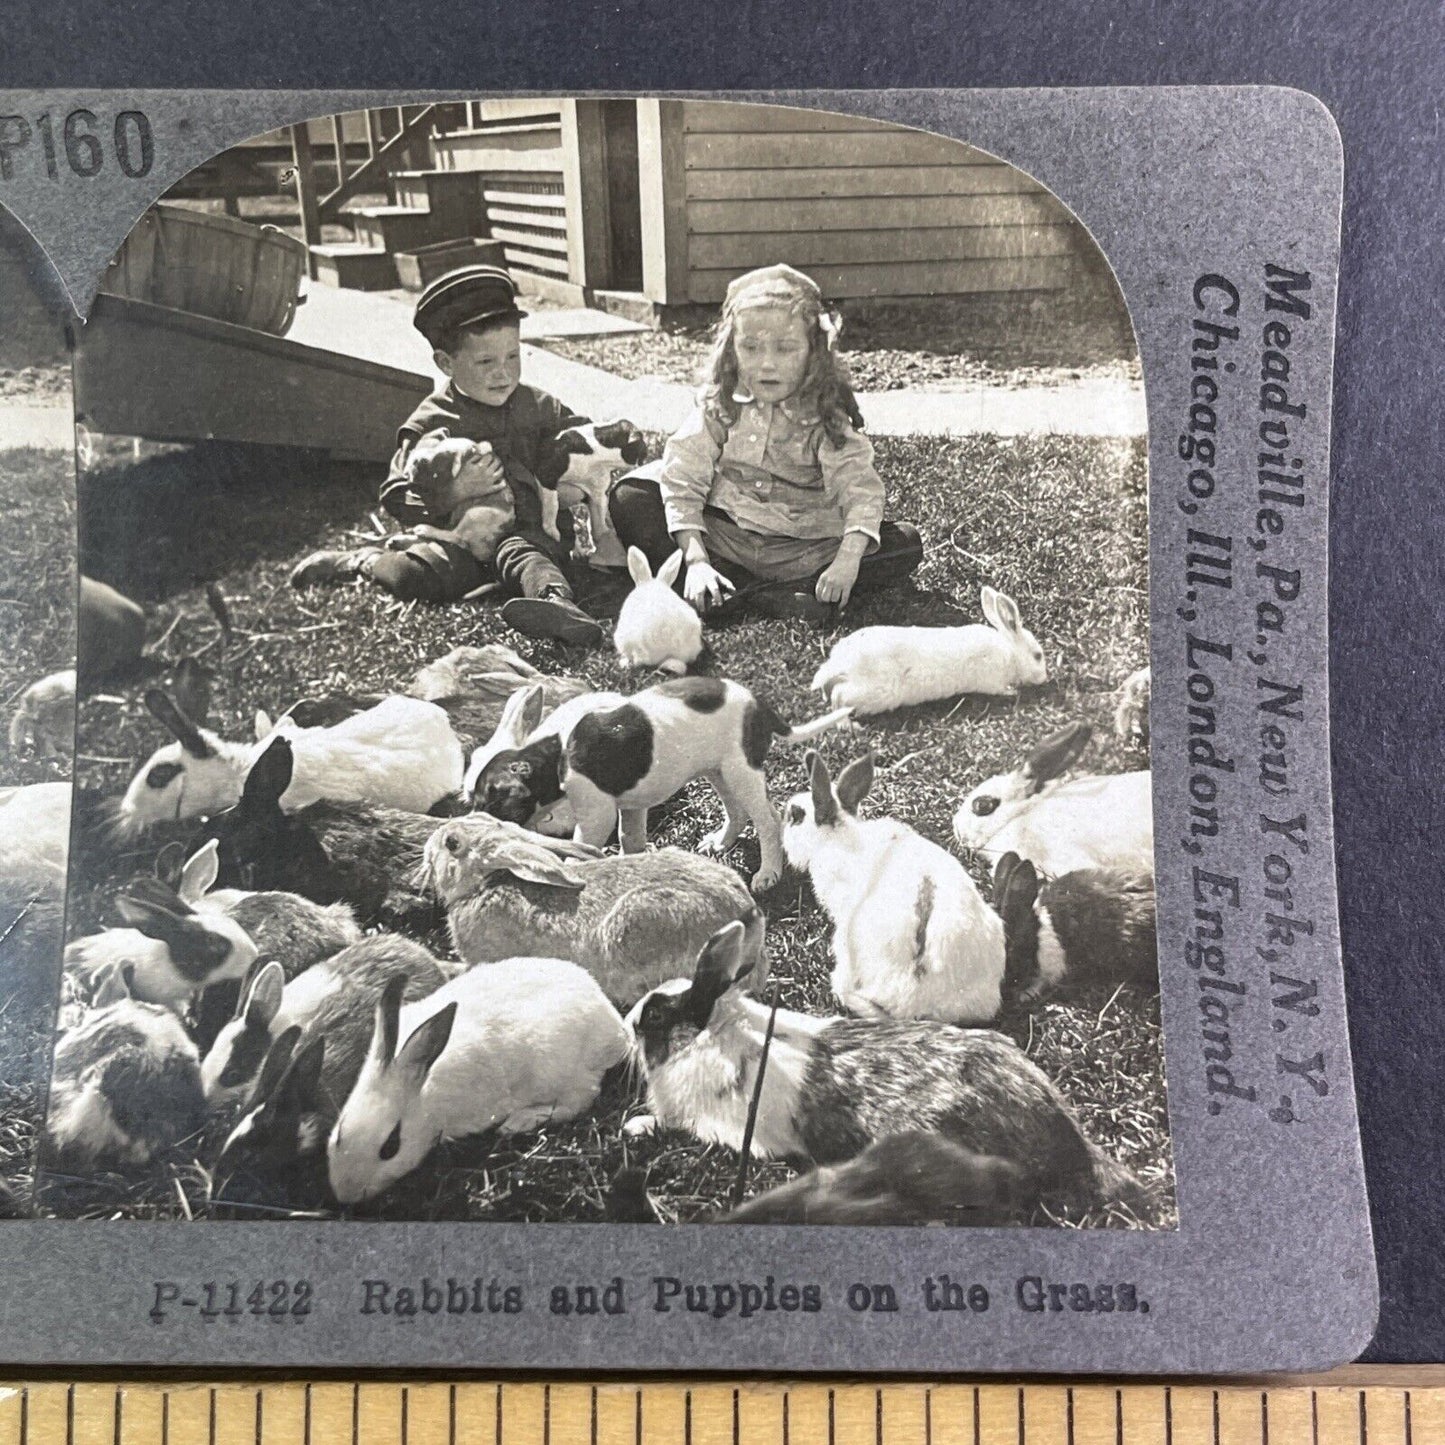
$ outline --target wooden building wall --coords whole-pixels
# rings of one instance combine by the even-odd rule
[[[753,266],[784,260],[809,272],[831,298],[852,298],[1054,289],[1069,284],[1076,255],[1092,244],[1064,207],[1043,188],[1013,167],[956,141],[863,119],[785,108],[688,101],[680,103],[680,151],[687,245],[686,300],[717,302],[731,277]]]
[[[487,172],[484,195],[490,229],[516,270],[571,288],[639,289],[656,306],[712,305],[720,300],[730,279],[750,267],[783,260],[810,272],[830,297],[841,299],[1049,290],[1066,287],[1095,251],[1084,230],[1051,194],[1013,167],[959,142],[871,120],[790,108],[701,101],[638,100],[636,106],[635,190],[626,202],[640,231],[641,276],[620,287],[607,231],[617,229],[616,134],[601,119],[605,101],[527,98],[469,103],[463,126],[432,138],[435,166]]]

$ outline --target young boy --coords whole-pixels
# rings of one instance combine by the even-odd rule
[[[547,393],[521,383],[520,321],[514,282],[506,270],[492,265],[471,265],[449,273],[429,285],[418,300],[413,323],[433,347],[434,362],[448,382],[419,405],[398,431],[398,446],[380,496],[382,506],[408,530],[381,543],[353,550],[317,552],[301,562],[290,576],[296,588],[364,576],[399,598],[442,602],[458,600],[494,577],[512,597],[502,608],[502,619],[520,633],[591,647],[601,643],[602,628],[577,605],[561,566],[562,548],[544,531],[540,488],[553,490],[568,465],[568,453],[555,442],[559,432],[586,421]],[[419,481],[422,461],[440,437],[490,444],[491,456],[473,464],[492,471],[510,491],[515,520],[488,563],[478,558],[458,534],[441,525],[448,513]]]

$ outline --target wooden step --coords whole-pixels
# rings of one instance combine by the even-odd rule
[[[437,230],[438,220],[429,209],[403,205],[369,205],[343,211],[342,218],[351,221],[357,244],[382,249],[392,254],[412,249],[444,237]]]
[[[436,219],[436,238],[487,234],[486,212],[483,197],[483,175],[475,171],[412,170],[393,173],[390,179],[392,197],[397,204],[428,210]]]
[[[402,286],[408,290],[419,291],[438,277],[461,266],[482,263],[504,266],[506,262],[504,248],[499,241],[466,237],[455,240],[448,240],[398,253],[395,257],[396,274]]]
[[[655,330],[659,325],[664,308],[648,296],[637,292],[597,289],[589,293],[590,304],[597,309],[641,324]]]
[[[310,250],[316,265],[316,279],[320,284],[364,290],[383,290],[395,288],[397,282],[393,257],[385,249],[354,243],[318,243],[311,246]]]

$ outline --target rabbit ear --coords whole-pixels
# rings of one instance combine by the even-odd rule
[[[278,737],[270,743],[250,767],[243,783],[241,801],[253,808],[276,807],[292,781],[294,765],[293,751],[289,739]]]
[[[545,709],[545,687],[539,683],[516,690],[508,699],[490,743],[496,751],[505,746],[520,747],[541,722]]]
[[[92,1007],[101,1008],[127,1000],[132,997],[131,984],[133,977],[133,964],[113,966],[107,970],[92,999]]]
[[[212,838],[191,856],[182,867],[177,891],[181,899],[189,904],[194,904],[204,897],[214,885],[219,872],[218,839]]]
[[[673,552],[664,563],[657,574],[658,580],[669,588],[673,587],[680,573],[684,559],[683,552],[679,549]]]
[[[215,755],[215,748],[202,734],[194,721],[183,713],[174,701],[166,693],[152,687],[144,692],[144,703],[153,716],[173,735],[187,753],[196,758],[208,758]]]
[[[1013,851],[1006,851],[997,861],[993,875],[993,894],[996,904],[1000,905],[1005,894],[1010,876],[1020,863],[1019,854]]]
[[[273,960],[266,963],[255,975],[246,994],[242,1014],[246,1026],[250,1028],[269,1029],[280,1008],[285,984],[284,970],[279,962]]]
[[[640,586],[651,580],[653,576],[650,565],[644,553],[637,546],[629,546],[627,555],[628,561],[628,571],[635,585]]]
[[[986,621],[995,628],[1001,627],[998,618],[997,603],[998,595],[992,587],[985,585],[980,588],[980,602],[982,611]]]
[[[374,1030],[369,1056],[382,1068],[388,1067],[395,1056],[399,1029],[399,1015],[402,996],[406,987],[407,980],[404,974],[397,974],[389,978],[376,1005]]]
[[[1012,936],[1019,930],[1032,912],[1038,893],[1038,879],[1033,863],[1023,859],[1009,874],[999,910],[1004,923],[1006,935]]]
[[[184,865],[186,857],[186,845],[178,840],[172,840],[163,847],[158,854],[154,866],[154,876],[167,886],[175,888],[184,896]]]
[[[834,790],[839,804],[849,813],[856,814],[859,804],[871,788],[875,775],[873,758],[871,752],[862,758],[855,760],[847,765],[839,776]]]
[[[310,1040],[300,1052],[293,1055],[277,1087],[277,1094],[284,1094],[297,1105],[304,1107],[319,1097],[321,1073],[324,1062],[325,1036],[319,1036]]]
[[[805,765],[808,773],[814,808],[814,821],[819,826],[829,826],[836,822],[838,815],[838,801],[833,791],[831,779],[826,763],[816,751],[810,749],[805,755]]]
[[[180,660],[176,667],[173,684],[176,702],[185,715],[202,727],[206,724],[210,699],[210,678],[206,670],[193,656],[187,655]]]
[[[264,741],[275,729],[275,724],[268,713],[262,709],[258,709],[255,714],[254,725],[255,740],[259,742]]]
[[[1032,783],[1034,792],[1045,783],[1060,776],[1077,761],[1087,747],[1092,735],[1091,726],[1085,722],[1079,721],[1068,725],[1045,738],[1037,745],[1024,764],[1022,770],[1026,780]]]
[[[494,825],[482,831],[481,824],[471,830],[475,857],[482,870],[509,873],[520,880],[577,891],[585,888],[586,878],[578,869],[575,860],[599,857],[598,850],[564,839],[550,839],[513,823],[488,819]]]
[[[453,1001],[418,1026],[407,1040],[395,1060],[395,1066],[413,1076],[418,1084],[424,1080],[444,1051],[450,1038],[458,1005]]]
[[[301,1025],[293,1024],[277,1036],[268,1048],[251,1094],[251,1103],[255,1104],[274,1096],[289,1070],[296,1045],[302,1033]]]
[[[743,920],[734,920],[714,933],[700,952],[687,996],[687,1011],[691,1022],[700,1029],[706,1027],[716,1001],[733,986],[752,971],[755,960],[746,956],[747,926]]]
[[[994,595],[994,613],[993,624],[998,630],[1011,634],[1018,634],[1022,629],[1021,615],[1017,604],[1009,595],[997,591]]]

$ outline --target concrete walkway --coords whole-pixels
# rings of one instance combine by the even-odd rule
[[[1010,388],[975,384],[859,394],[858,400],[871,435],[1031,435],[1062,434],[1126,438],[1145,434],[1147,428],[1143,387],[1123,380],[1087,379],[1065,385]],[[412,302],[391,295],[312,286],[286,339],[323,350],[342,353],[437,381],[428,345],[411,324]],[[681,423],[693,402],[690,387],[653,376],[630,380],[523,342],[523,376],[531,383],[558,396],[578,412],[600,419],[625,416],[646,430],[669,433]],[[0,404],[0,448],[33,447],[68,449],[74,444],[70,405]],[[597,312],[538,313],[528,319],[528,334],[589,334],[615,333],[619,320]],[[620,331],[632,330],[637,324],[620,320]]]
[[[51,403],[34,405],[21,403],[0,403],[0,450],[35,449],[53,451],[71,451],[75,443],[73,406],[69,402]]]
[[[1023,435],[1060,434],[1119,437],[1142,435],[1147,431],[1143,388],[1125,381],[1084,380],[1068,385],[1013,388],[973,385],[944,390],[859,393],[858,401],[870,435]],[[625,416],[644,429],[670,433],[683,421],[693,401],[691,388],[657,378],[626,379],[538,348],[524,347],[523,373],[528,381],[562,398],[577,411],[598,418]]]

